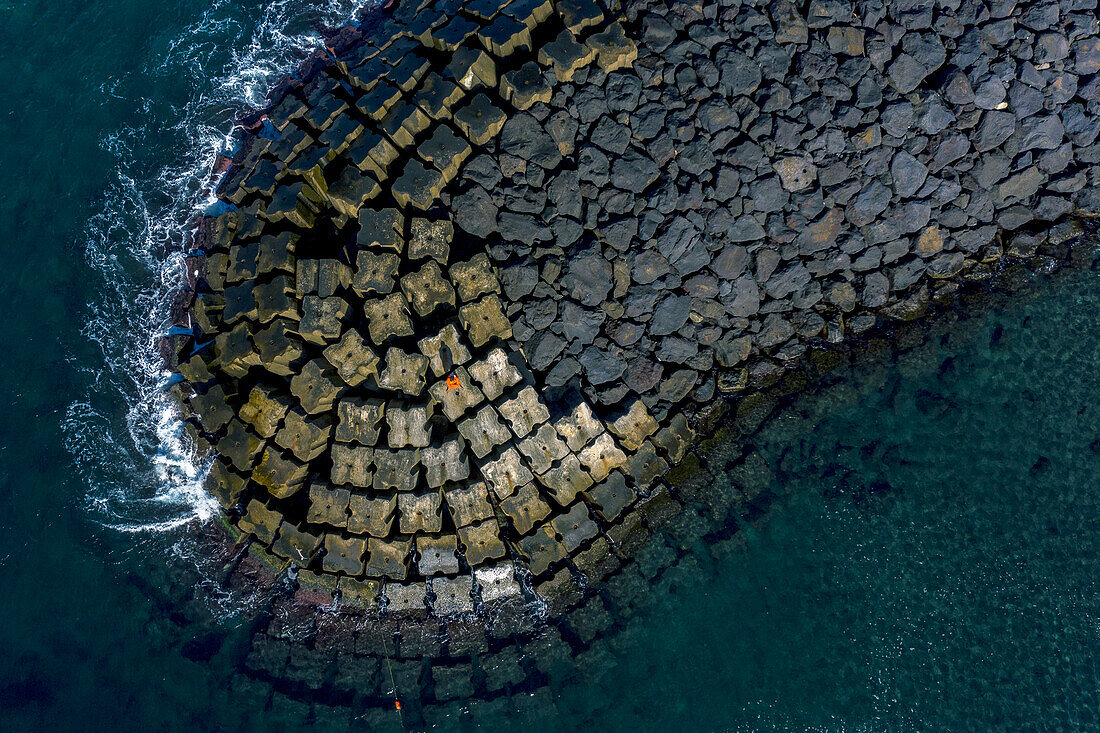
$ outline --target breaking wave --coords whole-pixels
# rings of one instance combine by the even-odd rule
[[[236,143],[233,121],[242,108],[259,106],[276,78],[291,71],[321,40],[317,27],[346,24],[365,3],[360,0],[331,0],[315,4],[284,0],[262,5],[231,0],[214,0],[200,18],[174,37],[152,43],[145,65],[122,73],[101,89],[104,96],[133,102],[132,122],[101,141],[116,161],[117,178],[103,194],[100,210],[88,223],[82,249],[96,283],[97,297],[86,306],[82,334],[99,347],[96,363],[80,365],[86,397],[69,405],[63,421],[65,440],[86,489],[82,495],[90,515],[102,525],[127,533],[161,533],[214,517],[218,505],[202,486],[210,463],[196,461],[177,410],[163,389],[170,383],[157,342],[171,328],[170,295],[183,284],[183,258],[187,243],[186,222],[214,202],[208,179],[217,155],[230,153]]]

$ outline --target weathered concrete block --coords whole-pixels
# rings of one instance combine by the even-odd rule
[[[538,426],[549,421],[549,411],[533,387],[529,385],[521,390],[515,397],[500,404],[498,408],[502,417],[507,421],[513,433],[519,438],[523,438]]]
[[[426,447],[421,452],[421,457],[425,470],[425,476],[429,488],[438,488],[449,482],[461,482],[468,478],[470,474],[469,464],[465,454],[464,441],[459,437],[445,441],[440,447]]]
[[[381,188],[375,178],[353,166],[348,166],[330,185],[326,193],[326,197],[331,206],[340,213],[351,218],[356,218],[360,209],[365,203],[379,195]]]
[[[407,562],[412,548],[412,540],[397,540],[389,542],[372,537],[368,539],[368,560],[365,570],[366,575],[378,578],[387,578],[397,580],[402,580],[407,576],[408,570]]]
[[[413,449],[404,449],[393,451],[378,449],[374,452],[376,468],[374,483],[374,489],[381,491],[395,491],[404,492],[411,491],[416,488],[419,478],[419,456],[417,451]]]
[[[469,565],[475,568],[490,560],[504,557],[507,553],[506,548],[500,536],[500,529],[495,518],[491,517],[483,521],[458,527],[457,532],[464,549],[464,554]]]
[[[462,527],[493,516],[493,509],[488,499],[488,489],[485,483],[481,481],[469,484],[457,485],[443,489],[444,497],[450,514],[456,527]]]
[[[456,177],[462,165],[471,154],[472,149],[469,142],[463,138],[456,135],[449,126],[440,124],[436,129],[431,137],[420,145],[417,150],[419,155],[439,170],[445,183],[448,183]]]
[[[393,208],[377,209],[369,209],[361,208],[358,214],[360,229],[357,235],[356,243],[361,248],[375,247],[382,249],[390,249],[400,254],[404,247],[404,217],[399,210]]]
[[[417,260],[430,257],[441,265],[446,266],[449,260],[450,245],[454,235],[454,226],[449,220],[432,220],[421,218],[413,218],[410,222],[410,231],[407,255],[410,260]]]
[[[604,432],[578,454],[578,458],[595,481],[602,481],[614,470],[622,466],[626,460],[626,456],[618,447],[610,434]]]
[[[536,429],[533,429],[527,437],[517,443],[519,450],[523,454],[534,473],[541,474],[550,469],[555,462],[565,457],[569,452],[567,445],[560,438],[553,426],[548,423],[544,423]]]
[[[267,235],[259,239],[257,259],[257,273],[262,274],[280,272],[293,276],[296,272],[296,259],[295,254],[297,242],[300,238],[296,233],[287,231],[272,235]]]
[[[391,190],[393,197],[402,208],[407,209],[411,207],[424,211],[432,207],[437,201],[445,183],[443,174],[435,168],[428,168],[415,159],[407,163],[401,176],[392,183]],[[408,144],[412,144],[411,138]]]
[[[381,121],[401,97],[401,90],[386,81],[378,81],[371,90],[359,98],[355,104],[357,109],[369,118],[376,121]]]
[[[583,492],[586,499],[594,505],[600,517],[609,522],[615,521],[624,509],[632,504],[637,496],[634,490],[627,485],[624,475],[618,470],[609,475],[607,479],[587,489]]]
[[[543,75],[542,69],[534,61],[526,63],[519,68],[506,73],[501,77],[500,88],[501,96],[521,110],[526,110],[538,102],[549,103],[552,95],[552,89]]]
[[[638,50],[634,41],[627,37],[624,28],[616,21],[610,24],[604,31],[594,34],[587,39],[586,44],[596,52],[598,66],[608,73],[632,66],[638,57]]]
[[[491,23],[478,32],[478,38],[487,51],[494,56],[504,58],[509,56],[521,50],[530,50],[532,41],[529,28],[524,24],[506,15],[500,15]]]
[[[309,490],[309,509],[307,515],[307,522],[314,524],[324,524],[334,527],[348,527],[348,509],[351,498],[351,492],[345,489],[334,488],[319,484],[313,484]]]
[[[558,433],[564,437],[569,448],[572,452],[577,452],[590,443],[605,430],[602,421],[596,417],[587,403],[581,401],[570,413],[559,418],[555,423]]]
[[[478,459],[483,459],[497,447],[511,439],[511,434],[507,427],[500,423],[497,413],[491,405],[486,405],[472,417],[462,419],[457,423],[458,430],[470,445],[470,449]]]
[[[658,430],[658,424],[649,414],[645,406],[640,400],[636,400],[628,409],[626,413],[613,420],[609,425],[610,430],[618,437],[627,450],[636,451],[641,448],[647,438]]]
[[[291,405],[286,398],[260,386],[255,386],[250,392],[248,402],[241,406],[239,413],[241,420],[248,424],[263,438],[270,438],[275,435],[279,425]]]
[[[260,366],[260,358],[252,342],[252,327],[246,323],[240,323],[233,327],[232,331],[219,333],[215,339],[214,350],[218,368],[227,375],[239,379],[245,377],[250,369]]]
[[[487,256],[482,252],[467,261],[455,263],[450,267],[450,276],[456,287],[461,301],[467,303],[474,300],[483,294],[494,293],[501,293],[501,288],[496,273]]]
[[[298,302],[293,295],[294,291],[289,276],[284,274],[273,278],[269,283],[256,284],[253,289],[253,297],[256,307],[256,318],[262,323],[268,323],[278,318],[295,320],[300,318]]]
[[[324,349],[323,355],[336,371],[341,380],[350,386],[356,386],[369,378],[378,379],[378,368],[381,360],[375,352],[370,348],[357,330],[349,328],[336,343]]]
[[[388,139],[379,132],[371,131],[366,131],[351,145],[346,153],[346,157],[362,172],[371,174],[377,179],[384,182],[389,176],[389,170],[398,156],[398,151]]]
[[[239,285],[226,288],[224,292],[225,306],[222,312],[222,319],[225,324],[230,326],[243,320],[255,321],[258,316],[253,290],[254,285],[253,281],[246,281]]]
[[[592,62],[596,56],[596,50],[585,44],[579,43],[573,33],[567,29],[561,32],[553,42],[541,46],[538,53],[538,61],[541,65],[552,67],[558,82],[570,82],[578,70]]]
[[[291,391],[299,400],[304,410],[311,415],[331,410],[335,401],[346,388],[326,361],[322,359],[313,359],[303,366],[301,373],[291,379]]]
[[[275,442],[293,454],[299,461],[306,463],[319,456],[327,447],[332,435],[333,428],[331,418],[315,419],[295,408],[286,414],[284,424],[275,437]]]
[[[489,98],[484,93],[479,93],[470,102],[455,113],[454,121],[462,133],[475,145],[481,146],[486,144],[500,132],[506,120],[506,116],[504,112],[490,102]]]
[[[599,24],[603,19],[603,12],[594,0],[557,0],[555,4],[565,27],[575,34],[579,34],[585,29]]]
[[[424,494],[417,494],[409,492],[398,493],[399,530],[402,534],[429,533],[438,533],[442,527],[442,496],[437,490]]]
[[[218,331],[223,323],[222,317],[225,306],[224,293],[203,293],[196,296],[191,308],[192,322],[205,334],[212,334]]]
[[[269,545],[274,541],[275,535],[282,521],[282,515],[268,508],[258,500],[252,499],[249,503],[244,514],[238,522],[238,527],[242,532],[252,535],[263,544]]]
[[[652,440],[665,454],[671,463],[675,464],[681,461],[694,440],[695,433],[688,424],[686,417],[682,414],[676,414],[667,425],[661,429],[653,436]]]
[[[432,313],[439,306],[455,306],[455,290],[444,277],[439,265],[434,261],[430,261],[419,270],[408,274],[401,281],[401,289],[419,316],[424,317]]]
[[[498,498],[504,499],[512,495],[518,487],[529,484],[534,478],[515,449],[510,447],[501,454],[497,459],[483,462],[480,467],[483,476]]]
[[[471,575],[464,575],[456,577],[435,578],[431,579],[431,588],[435,596],[432,607],[436,615],[443,617],[453,616],[472,612],[474,608],[472,596],[473,582]],[[433,675],[437,674],[438,666],[433,666]]]
[[[339,485],[350,485],[362,488],[370,488],[373,483],[373,475],[371,469],[374,458],[374,449],[367,447],[354,447],[338,444],[332,446],[331,455],[332,465],[330,476],[332,483]]]
[[[446,69],[447,76],[463,89],[469,91],[481,86],[496,89],[497,80],[496,65],[492,58],[482,50],[470,48],[461,48],[454,53]]]
[[[463,342],[458,331],[452,323],[444,327],[434,336],[421,339],[418,343],[419,350],[428,357],[432,374],[437,378],[445,376],[449,371],[468,362],[471,357],[469,351]],[[448,369],[444,367],[441,351],[445,345],[450,355],[451,365]]]
[[[232,470],[224,459],[219,458],[213,464],[204,483],[205,488],[218,499],[220,505],[227,510],[235,506],[240,499],[248,482],[248,478]]]
[[[434,383],[429,390],[434,400],[441,404],[443,412],[450,421],[457,422],[467,411],[480,405],[484,400],[484,395],[464,367],[457,367],[453,372],[458,381],[458,386],[450,386],[446,379]]]
[[[430,61],[416,54],[411,53],[406,55],[394,67],[389,74],[389,79],[395,83],[402,91],[408,92],[414,89],[430,68]]]
[[[573,554],[577,550],[598,534],[598,527],[590,516],[586,505],[582,502],[577,502],[569,511],[554,518],[551,523],[569,554]]]
[[[377,253],[366,250],[361,250],[357,253],[356,270],[351,282],[351,287],[358,295],[363,296],[373,292],[382,295],[391,293],[394,288],[395,280],[401,258],[395,253]]]
[[[427,586],[423,581],[410,583],[387,583],[382,590],[387,602],[386,613],[417,618],[423,618],[427,613]],[[419,677],[420,665],[419,661],[410,664],[410,678],[405,684],[405,690],[417,683]]]
[[[348,531],[357,534],[365,534],[373,537],[384,538],[390,535],[396,514],[397,506],[397,496],[368,498],[360,495],[352,495],[349,504],[350,517],[347,521]]]
[[[522,592],[513,567],[508,563],[501,563],[475,568],[472,573],[481,595],[482,601],[487,604],[496,601],[502,601],[520,597]]]
[[[522,535],[528,533],[539,522],[546,518],[551,512],[550,506],[542,500],[533,484],[528,484],[522,487],[511,496],[500,502],[500,509],[508,516],[517,532]]]
[[[396,347],[391,347],[386,354],[386,365],[379,378],[379,386],[383,388],[401,392],[414,397],[419,395],[424,389],[429,361],[427,357],[421,354],[413,353],[408,353]]]
[[[554,5],[551,0],[516,0],[507,4],[502,10],[503,14],[513,18],[522,23],[527,27],[532,30],[539,24],[547,20],[553,12]]]
[[[340,114],[317,139],[320,146],[327,151],[328,155],[332,158],[345,152],[348,148],[364,131],[364,127],[357,119],[347,114]]]
[[[503,394],[506,389],[519,383],[522,379],[520,372],[509,360],[504,351],[498,347],[489,352],[484,360],[476,362],[469,367],[470,374],[480,383],[486,397],[491,400],[495,400]]]
[[[550,491],[554,499],[562,506],[567,506],[572,503],[578,493],[592,486],[593,481],[590,475],[583,470],[576,455],[570,454],[557,465],[539,477],[540,482]]]
[[[499,298],[495,295],[490,295],[475,303],[469,303],[459,308],[459,318],[471,342],[475,348],[479,348],[493,339],[505,340],[512,337],[512,329],[510,321],[504,314]]]
[[[253,340],[263,367],[268,371],[279,376],[289,376],[296,372],[292,366],[302,358],[304,351],[297,329],[297,323],[284,319],[276,319],[270,325],[254,334]]]
[[[374,606],[381,591],[381,584],[375,580],[365,580],[342,577],[338,581],[338,586],[341,593],[341,603],[366,609]],[[358,663],[366,662],[367,658],[355,657]],[[364,686],[355,688],[360,692],[365,692]]]
[[[387,437],[389,447],[394,449],[407,447],[424,448],[431,444],[431,426],[430,421],[435,409],[430,403],[425,405],[404,405],[391,403],[386,413],[386,421],[388,426]]]
[[[435,73],[428,75],[413,96],[412,101],[430,117],[436,120],[447,120],[452,116],[452,109],[464,95],[464,90],[451,80],[444,79]]]
[[[344,399],[338,403],[338,415],[339,423],[335,432],[335,440],[344,443],[358,442],[364,445],[371,446],[376,444],[379,433],[379,424],[383,417],[385,409],[385,404],[382,400],[376,399],[359,400],[353,399]]]
[[[379,123],[380,127],[398,149],[408,148],[413,144],[417,136],[431,125],[431,120],[420,108],[408,102],[397,102],[386,114]]]
[[[320,547],[321,537],[312,534],[299,529],[287,521],[283,521],[279,529],[278,537],[272,545],[272,552],[302,567],[307,566]]]
[[[632,479],[635,486],[644,489],[649,487],[669,470],[669,464],[657,454],[655,447],[647,441],[645,445],[629,458],[624,465],[624,470]]]
[[[250,472],[253,464],[265,445],[265,441],[250,430],[240,420],[232,419],[228,424],[225,435],[218,441],[217,446],[218,452],[227,459],[233,467],[242,472]]]
[[[300,337],[305,341],[323,346],[339,339],[349,312],[349,305],[344,299],[337,297],[322,298],[314,295],[306,295],[302,302],[302,316],[298,330]]]
[[[322,567],[326,572],[335,573],[343,573],[350,576],[361,575],[365,568],[363,559],[367,550],[367,543],[366,539],[351,537],[345,538],[338,535],[328,534],[324,536],[324,545],[326,553],[322,561]]]
[[[434,575],[456,575],[459,571],[459,564],[457,554],[458,541],[456,535],[445,535],[438,537],[417,536],[416,541],[416,547],[420,557],[417,563],[420,573],[426,577]]]
[[[553,528],[549,525],[542,525],[532,535],[520,538],[519,545],[520,551],[528,560],[529,567],[532,573],[537,576],[545,572],[555,563],[565,558],[567,554],[565,548],[556,538]]]
[[[365,314],[368,321],[368,329],[372,342],[380,346],[390,339],[413,335],[415,332],[409,315],[407,302],[401,293],[392,293],[384,298],[367,301],[364,307]]]
[[[229,248],[228,262],[224,276],[226,284],[237,284],[255,279],[257,272],[257,259],[259,246],[257,242],[234,245]]]
[[[276,191],[273,197],[267,205],[265,212],[266,218],[273,222],[285,221],[303,229],[308,229],[314,226],[318,209],[317,205],[312,202],[311,198],[320,196],[312,191],[303,180],[298,182],[281,186]]]

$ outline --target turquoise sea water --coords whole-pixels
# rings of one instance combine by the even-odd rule
[[[565,660],[540,693],[458,705],[426,718],[440,730],[941,730],[1096,729],[1100,720],[1100,405],[1099,281],[1094,273],[1076,273],[1036,287],[1031,298],[958,328],[896,361],[845,372],[835,385],[796,402],[753,441],[775,500],[768,518],[718,546],[693,543],[685,560],[661,571],[683,534],[658,538],[641,564],[654,587],[639,606],[612,607],[615,630],[578,660]],[[236,107],[261,97],[272,74],[289,67],[316,22],[346,18],[351,4],[317,8],[294,2],[64,3],[0,2],[0,68],[8,101],[0,122],[0,243],[7,266],[0,324],[0,536],[0,730],[185,730],[400,729],[395,716],[331,711],[240,683],[240,625],[231,615],[208,632],[220,642],[206,651],[144,585],[143,566],[188,564],[184,522],[209,510],[191,489],[191,467],[173,456],[171,424],[161,419],[153,343],[187,205],[200,197],[202,172],[224,139]]]

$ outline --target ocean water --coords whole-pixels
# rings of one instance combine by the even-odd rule
[[[652,590],[636,603],[608,601],[614,628],[579,659],[562,660],[543,690],[488,701],[459,701],[446,710],[414,714],[403,724],[446,730],[939,730],[1096,729],[1100,724],[1100,408],[1094,400],[1100,386],[1100,280],[1093,272],[1075,272],[1029,287],[1028,297],[967,323],[942,329],[928,345],[898,357],[841,372],[832,384],[792,402],[749,446],[771,501],[768,513],[720,543],[702,543],[680,524],[655,541],[640,564]],[[292,67],[300,49],[316,43],[315,25],[348,18],[354,3],[179,2],[169,6],[120,0],[93,3],[0,2],[0,65],[8,105],[0,119],[0,242],[7,266],[0,323],[0,509],[0,730],[402,730],[393,711],[331,710],[241,682],[240,657],[246,629],[229,602],[214,625],[195,630],[157,592],[148,568],[201,565],[186,530],[210,514],[160,396],[154,337],[165,327],[164,294],[175,282],[183,221],[203,199],[204,170],[226,145],[235,109],[260,99],[274,75]],[[712,489],[718,496],[730,489],[723,476]],[[668,569],[677,544],[689,549]]]

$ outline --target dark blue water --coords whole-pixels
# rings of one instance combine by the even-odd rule
[[[1100,282],[1093,273],[1076,273],[1032,288],[1032,298],[939,334],[930,345],[884,363],[844,372],[836,385],[796,401],[753,440],[758,479],[777,497],[763,521],[744,525],[735,538],[705,547],[686,518],[674,524],[607,596],[616,629],[579,658],[561,660],[542,691],[424,713],[440,730],[888,730],[1095,729],[1100,716],[1099,486],[1100,380]],[[6,264],[0,358],[0,590],[0,730],[118,730],[401,729],[391,711],[333,711],[275,693],[240,674],[240,623],[231,603],[217,629],[227,641],[205,653],[160,597],[148,568],[192,565],[185,524],[210,510],[194,491],[194,468],[173,452],[174,429],[157,396],[156,336],[187,210],[201,195],[202,172],[224,141],[235,108],[261,97],[271,75],[291,66],[313,23],[346,17],[350,5],[310,9],[299,3],[61,3],[55,1],[0,5],[0,66],[8,103],[0,122],[0,240]],[[712,487],[716,507],[731,494],[727,477]],[[665,566],[681,544],[690,550],[674,567]],[[622,588],[650,588],[638,602]],[[713,529],[715,517],[700,516],[695,525]]]

